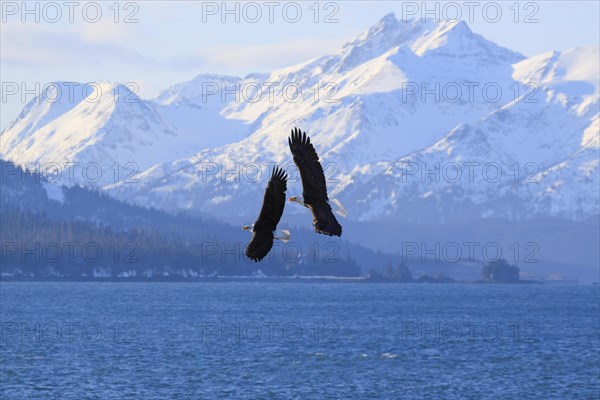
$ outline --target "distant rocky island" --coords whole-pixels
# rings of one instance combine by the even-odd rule
[[[474,281],[462,281],[456,280],[442,273],[432,275],[424,274],[415,279],[407,265],[401,264],[395,268],[389,264],[384,270],[372,269],[365,278],[366,281],[373,282],[389,282],[412,283],[476,283],[511,284],[534,283],[541,283],[533,280],[521,280],[519,275],[520,271],[518,266],[509,264],[505,259],[490,262],[484,265],[481,270],[481,279]]]

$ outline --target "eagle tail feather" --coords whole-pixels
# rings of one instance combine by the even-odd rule
[[[338,199],[334,198],[333,198],[329,200],[330,207],[331,205],[335,206],[333,211],[340,216],[344,218],[346,218],[348,214],[346,210]]]
[[[284,242],[288,242],[289,241],[291,237],[290,232],[289,230],[277,230],[273,231],[274,238],[280,240]]]

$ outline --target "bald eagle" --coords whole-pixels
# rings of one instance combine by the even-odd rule
[[[333,236],[341,236],[342,232],[342,228],[334,216],[327,193],[326,181],[323,170],[316,152],[305,132],[303,134],[298,128],[294,128],[288,141],[289,145],[294,161],[299,170],[303,188],[302,196],[293,196],[288,199],[290,201],[298,203],[310,209],[313,216],[313,224],[316,232],[322,234]],[[337,206],[336,214],[346,217],[346,212],[342,205],[335,198],[330,201]]]
[[[252,239],[247,247],[246,252],[247,257],[254,261],[261,261],[268,254],[272,247],[275,238],[286,242],[290,239],[290,235],[289,231],[276,229],[283,212],[286,198],[285,194],[287,187],[287,175],[281,168],[277,167],[272,171],[272,173],[265,192],[262,207],[258,218],[253,225],[246,225],[241,228],[247,230],[253,233]]]

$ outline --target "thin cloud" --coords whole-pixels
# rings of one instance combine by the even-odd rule
[[[238,69],[243,68],[249,70],[269,70],[297,64],[322,55],[336,52],[346,40],[305,39],[282,43],[247,46],[222,46],[197,49],[194,55],[189,58],[187,62],[194,61],[202,63],[205,67],[232,69]]]
[[[136,51],[110,41],[106,42],[92,40],[95,35],[88,33],[84,34],[82,30],[70,29],[59,29],[50,26],[26,24],[17,24],[5,23],[2,28],[2,37],[0,41],[2,48],[2,52],[0,60],[4,63],[18,65],[35,65],[47,67],[69,65],[94,65],[118,62],[122,63],[139,64],[148,61]]]
[[[11,65],[43,66],[47,68],[68,66],[110,65],[110,66],[127,64],[146,68],[186,70],[199,70],[266,71],[299,63],[321,55],[337,51],[345,40],[317,39],[313,38],[283,43],[267,44],[248,46],[223,46],[203,47],[182,55],[157,57],[153,54],[145,54],[121,44],[127,39],[132,39],[132,31],[109,23],[105,32],[102,24],[88,24],[89,26],[62,29],[52,26],[8,23],[3,25],[1,42],[2,47],[1,62]]]
[[[119,24],[115,23],[111,20],[104,19],[96,23],[81,23],[76,26],[77,31],[81,33],[81,39],[86,42],[93,43],[108,43],[117,44],[125,42],[130,42],[130,43],[143,38],[143,33],[139,30],[141,29],[138,25],[126,24],[123,23]]]

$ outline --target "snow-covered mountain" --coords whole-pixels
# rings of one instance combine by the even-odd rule
[[[79,183],[104,186],[134,175],[136,171],[144,170],[155,164],[192,155],[202,142],[202,138],[196,134],[183,133],[160,117],[154,104],[140,98],[126,85],[102,82],[91,85],[72,82],[57,82],[47,86],[47,90],[27,105],[18,117],[0,136],[1,158],[25,165],[38,172],[53,174],[60,170],[61,182],[68,185]]]
[[[241,78],[204,74],[168,89],[149,101],[128,93],[133,103],[118,102],[124,89],[105,89],[107,99],[91,103],[86,97],[69,103],[39,101],[28,105],[15,122],[0,135],[0,155],[6,159],[32,166],[37,162],[68,161],[84,163],[135,163],[139,170],[136,183],[118,181],[80,182],[101,187],[116,198],[169,210],[200,210],[226,219],[256,216],[258,204],[248,208],[248,199],[261,199],[268,170],[274,162],[285,165],[291,177],[290,194],[302,191],[285,140],[294,125],[308,131],[321,157],[331,190],[345,205],[353,220],[453,221],[468,217],[500,217],[514,219],[548,216],[579,220],[599,213],[598,171],[599,128],[598,47],[546,53],[529,58],[495,44],[472,32],[465,22],[398,21],[392,13],[342,47],[339,52],[266,74],[254,74]],[[305,213],[302,209],[290,207],[291,212]]]
[[[516,81],[537,83],[527,92],[477,121],[460,124],[433,145],[399,158],[366,184],[352,188],[346,197],[358,199],[358,218],[392,217],[415,220],[429,220],[433,217],[439,221],[461,220],[473,215],[514,219],[524,219],[542,216],[550,216],[579,220],[599,213],[599,156],[598,47],[573,49],[563,53],[551,52],[515,64],[513,76]]]

